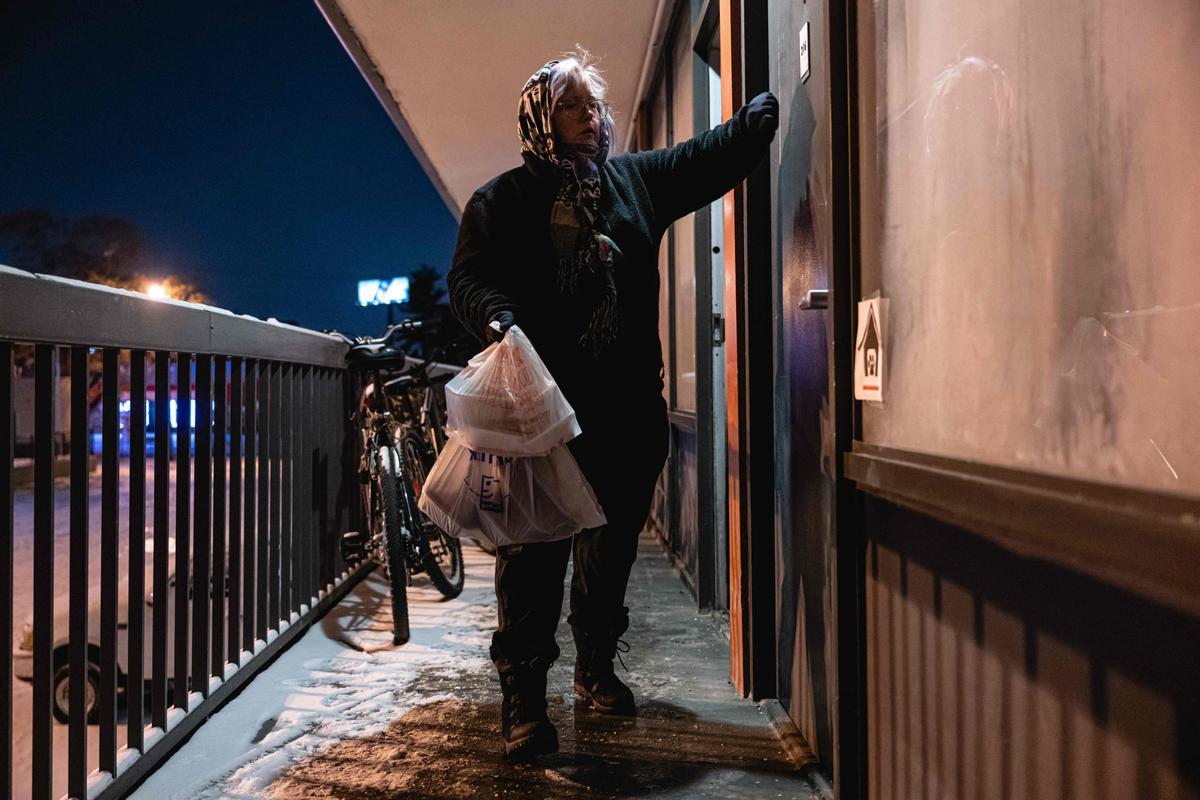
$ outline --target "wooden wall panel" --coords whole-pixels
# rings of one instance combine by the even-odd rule
[[[1116,800],[1121,799],[1196,800],[1200,791],[1200,622],[1058,567],[1010,554],[967,532],[875,499],[866,504],[871,539],[866,558],[867,590],[869,798],[884,800],[988,800]]]

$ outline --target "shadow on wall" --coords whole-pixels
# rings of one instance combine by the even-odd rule
[[[1064,569],[1023,558],[971,534],[873,498],[867,502],[867,523],[874,536],[868,550],[867,645],[872,798],[912,797],[1145,798],[1168,800],[1200,797],[1200,623]]]

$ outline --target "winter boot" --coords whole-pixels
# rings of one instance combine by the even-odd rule
[[[499,674],[502,694],[501,720],[505,755],[513,758],[529,758],[536,755],[557,752],[559,748],[557,732],[547,715],[546,676],[551,660],[536,656],[519,662],[511,661],[503,657],[494,658]]]
[[[622,607],[621,612],[607,625],[597,625],[572,613],[570,618],[577,651],[574,682],[575,693],[593,710],[605,713],[632,715],[636,713],[636,705],[632,691],[614,674],[613,659],[619,657],[618,652],[628,652],[628,646],[620,637],[628,627],[628,608]]]

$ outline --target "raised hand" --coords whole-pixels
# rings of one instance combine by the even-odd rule
[[[779,111],[779,103],[776,97],[770,92],[762,92],[747,103],[747,120],[751,128],[760,134],[766,136],[772,135],[778,127]]]

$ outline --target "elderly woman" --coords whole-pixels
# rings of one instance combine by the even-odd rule
[[[777,126],[778,102],[769,92],[758,96],[722,125],[671,148],[613,156],[615,127],[606,100],[606,83],[585,50],[547,63],[529,78],[520,96],[518,127],[524,164],[498,176],[477,190],[465,206],[448,284],[452,311],[480,341],[496,340],[515,322],[524,330],[575,410],[583,433],[568,444],[606,513],[607,524],[562,541],[500,547],[494,578],[500,619],[489,651],[502,680],[502,735],[506,753],[523,756],[557,751],[557,734],[546,713],[546,672],[560,653],[555,640],[568,558],[574,556],[569,620],[577,648],[574,689],[592,710],[633,714],[634,695],[613,673],[613,657],[630,620],[624,598],[639,539],[667,453],[668,433],[658,321],[660,240],[672,222],[728,193],[764,158]]]

